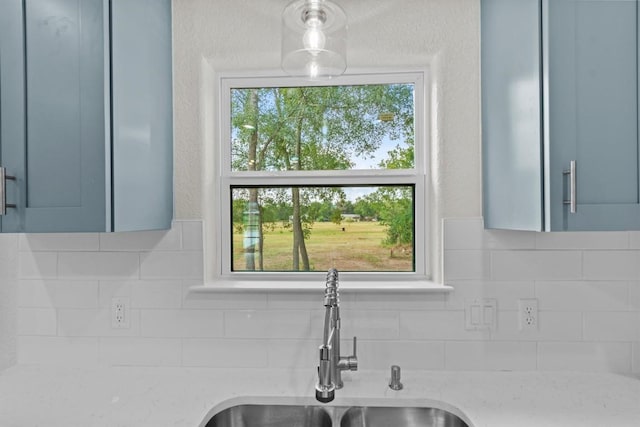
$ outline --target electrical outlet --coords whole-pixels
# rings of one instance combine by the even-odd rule
[[[113,329],[126,329],[130,327],[130,302],[129,298],[121,297],[117,297],[112,299],[111,310],[111,325]]]
[[[538,301],[535,297],[530,299],[520,299],[518,303],[519,303],[519,327],[520,331],[534,331],[538,330]]]

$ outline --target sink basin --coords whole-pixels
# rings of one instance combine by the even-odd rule
[[[206,425],[206,427],[332,427],[332,421],[329,413],[319,406],[270,405],[238,405],[222,411],[215,415]]]
[[[342,417],[340,423],[340,427],[388,427],[392,426],[403,427],[469,427],[461,418],[446,410],[433,408],[391,407],[352,407],[347,410]]]
[[[414,407],[391,407],[365,406],[343,407],[321,406],[285,405],[270,405],[249,404],[230,407],[214,415],[204,427],[470,427],[463,420],[454,414],[443,409]]]

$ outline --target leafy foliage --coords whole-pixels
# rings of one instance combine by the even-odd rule
[[[231,166],[233,171],[281,171],[302,170],[325,171],[354,169],[357,159],[375,159],[382,144],[389,141],[400,141],[377,166],[382,169],[405,169],[414,167],[414,126],[413,85],[409,84],[376,85],[283,87],[232,89],[231,96],[232,121]],[[293,269],[309,270],[310,262],[306,253],[305,241],[311,234],[314,221],[330,221],[340,223],[343,214],[358,214],[365,218],[379,220],[388,227],[387,237],[383,243],[389,245],[410,243],[413,239],[413,196],[409,187],[381,187],[373,193],[354,201],[348,200],[344,189],[339,187],[290,187],[284,188],[236,189],[233,196],[233,222],[240,223],[248,201],[257,202],[260,207],[260,224],[279,222],[289,224],[293,234]]]

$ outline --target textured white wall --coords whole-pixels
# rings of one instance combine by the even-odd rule
[[[430,248],[432,279],[441,282],[441,219],[447,217],[477,217],[481,215],[481,170],[479,92],[479,0],[388,0],[348,1],[340,1],[349,18],[348,69],[407,67],[427,67],[431,77],[429,122],[431,161],[431,229]],[[216,203],[209,188],[215,155],[212,147],[217,141],[204,134],[210,132],[213,115],[207,107],[215,83],[208,82],[214,72],[225,71],[278,70],[280,58],[280,33],[281,11],[290,0],[268,0],[259,2],[250,0],[175,0],[173,9],[174,31],[175,179],[176,219],[205,219],[207,246],[212,247],[219,227],[210,207]]]
[[[435,170],[436,201],[443,217],[479,216],[481,209],[479,93],[479,0],[341,0],[341,4],[349,17],[348,63],[350,68],[410,66],[430,68],[433,76],[431,121]],[[200,106],[202,100],[203,60],[209,61],[215,70],[278,70],[280,57],[280,13],[289,0],[174,0],[173,12],[174,22],[175,137],[175,177],[176,215],[178,219],[203,218],[203,207],[201,202],[203,145],[203,125]]]

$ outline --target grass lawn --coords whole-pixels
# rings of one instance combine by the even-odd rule
[[[330,268],[336,268],[340,271],[413,271],[413,254],[411,248],[391,248],[381,246],[385,236],[385,227],[377,222],[343,222],[339,225],[331,222],[318,222],[313,225],[309,238],[305,241],[312,271],[326,271]],[[291,230],[283,227],[281,223],[265,224],[264,239],[264,271],[290,271],[292,267],[292,250],[293,234]],[[233,236],[234,258],[234,271],[246,270],[243,246],[243,234],[235,232]]]

